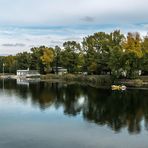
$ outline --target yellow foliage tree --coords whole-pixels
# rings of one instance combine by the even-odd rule
[[[137,33],[128,33],[127,39],[125,39],[125,42],[123,44],[123,50],[124,48],[126,52],[130,52],[135,53],[135,55],[139,58],[141,58],[143,56],[141,44],[141,39],[139,33],[135,32]]]
[[[42,62],[45,66],[45,70],[47,73],[49,69],[52,62],[53,62],[54,58],[54,52],[53,48],[46,48],[48,47],[42,49],[43,51],[42,50],[43,54],[40,58]]]

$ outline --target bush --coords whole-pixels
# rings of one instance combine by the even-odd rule
[[[111,84],[112,82],[111,77],[107,75],[84,75],[80,74],[82,75],[78,74],[66,74],[61,76],[53,74],[47,74],[49,75],[45,75],[41,76],[41,79],[44,80],[49,80],[47,79],[51,80],[58,79],[63,80],[69,82],[76,82],[86,84],[91,84],[99,86],[102,85],[106,85],[106,86]]]

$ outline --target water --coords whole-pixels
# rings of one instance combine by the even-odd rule
[[[82,86],[74,84],[70,85],[54,83],[34,82],[29,83],[27,82],[17,82],[14,80],[1,80],[0,83],[0,148],[147,148],[148,146],[148,104],[148,90],[132,90],[132,89],[122,92],[118,92],[105,89],[99,89],[86,86]]]

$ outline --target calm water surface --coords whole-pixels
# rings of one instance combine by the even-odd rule
[[[14,80],[0,80],[0,148],[148,148],[148,90],[128,90],[124,92],[114,92],[110,90],[93,88],[88,86],[82,86],[73,84],[71,85],[67,85],[55,83],[33,82],[28,83],[26,82],[21,83]]]

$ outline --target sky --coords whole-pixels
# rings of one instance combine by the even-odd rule
[[[69,40],[73,40],[81,42],[84,37],[100,31],[104,31],[108,33],[118,29],[120,29],[122,33],[127,34],[127,32],[139,32],[143,36],[147,35],[148,29],[148,0],[0,0],[0,55],[11,54],[15,54],[19,52],[25,51],[29,51],[31,47],[43,45],[53,47],[56,45],[62,46],[63,42]]]

